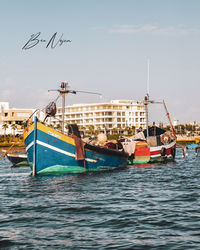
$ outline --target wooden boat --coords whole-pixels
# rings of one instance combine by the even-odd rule
[[[16,167],[21,166],[28,166],[28,161],[27,156],[25,152],[17,152],[13,153],[7,153],[6,156],[8,159],[13,165],[14,166]]]
[[[38,121],[36,116],[33,124],[27,126],[24,133],[24,138],[29,164],[32,170],[33,175],[40,174],[59,173],[81,173],[87,171],[94,171],[115,169],[121,167],[126,167],[128,155],[123,150],[121,151],[102,146],[95,146],[85,142],[80,138],[80,134],[76,125],[70,127],[72,128],[68,135],[64,134],[64,110],[63,113],[62,133]],[[65,94],[69,93],[73,93],[76,91],[70,91],[65,83],[61,83],[61,89],[58,90],[63,99],[62,104],[63,111],[64,109],[64,103]],[[47,113],[49,115],[53,112]]]
[[[132,138],[130,138],[126,139],[123,143],[125,149],[130,146],[134,149],[129,156],[128,160],[128,164],[149,163],[163,162],[172,161],[174,160],[176,152],[176,142],[172,134],[166,133],[165,130],[162,134],[150,135],[146,139],[145,135],[143,139],[137,139],[137,135]],[[149,131],[151,131],[151,129],[155,129],[155,127],[151,127],[150,126]],[[140,138],[142,133],[145,134],[145,130],[142,132],[140,132]]]
[[[125,150],[129,155],[128,164],[149,163],[163,162],[172,161],[175,159],[176,149],[176,136],[165,102],[163,101],[164,106],[171,126],[172,132],[167,132],[164,130],[155,126],[149,127],[148,124],[148,112],[147,105],[150,103],[155,103],[154,101],[150,101],[147,94],[144,101],[146,117],[146,129],[142,132],[141,132],[130,138],[126,138],[121,141]]]

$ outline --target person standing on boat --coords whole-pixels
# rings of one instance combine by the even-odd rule
[[[154,132],[154,136],[156,136],[156,127],[155,122],[153,122]]]

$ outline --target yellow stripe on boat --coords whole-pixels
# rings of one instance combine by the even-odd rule
[[[60,132],[59,132],[52,128],[46,126],[39,122],[37,124],[37,129],[38,129],[43,132],[55,137],[70,144],[75,145],[74,139],[67,135],[65,135]]]
[[[59,132],[52,128],[46,126],[39,122],[37,122],[37,129],[45,133],[55,137],[56,138],[57,138],[72,145],[75,145],[74,139],[67,135],[65,135],[60,132]],[[24,135],[24,141],[30,133],[34,130],[34,123],[32,124],[25,130]]]
[[[24,140],[28,137],[28,136],[34,129],[34,123],[30,124],[32,125],[26,127],[24,130],[23,136]]]

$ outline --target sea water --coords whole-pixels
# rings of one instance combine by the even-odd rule
[[[7,159],[0,161],[0,249],[160,249],[200,249],[200,157],[196,157],[194,150],[188,150],[188,156],[184,159],[180,150],[178,148],[175,162],[166,164],[129,166],[120,170],[71,175],[49,176],[31,176],[29,167],[10,168],[11,165]]]

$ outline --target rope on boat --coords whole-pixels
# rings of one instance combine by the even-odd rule
[[[5,152],[4,152],[0,158],[0,160],[2,160],[10,150],[15,144],[11,145],[11,147]]]

